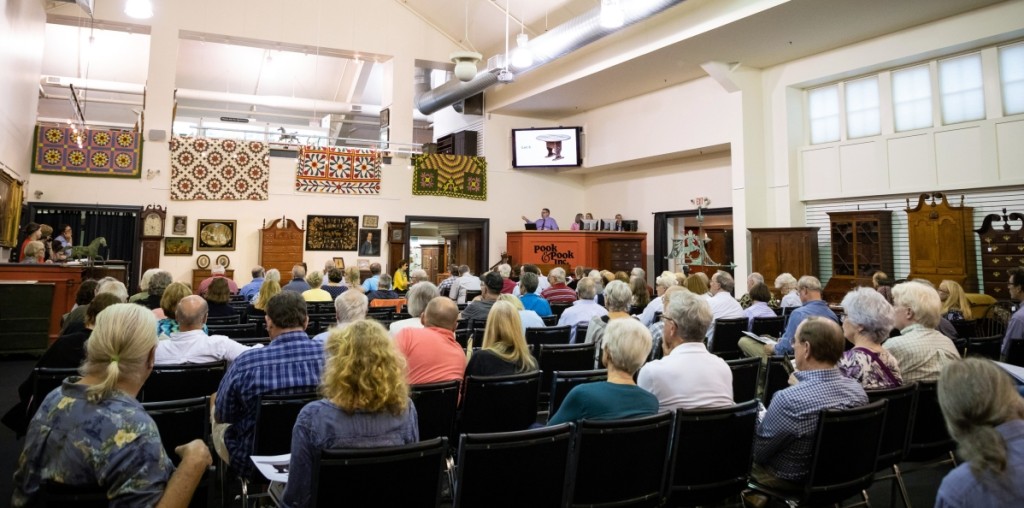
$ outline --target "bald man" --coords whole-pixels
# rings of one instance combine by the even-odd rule
[[[463,379],[466,365],[466,354],[455,338],[455,331],[459,313],[458,306],[449,298],[441,296],[431,299],[422,316],[423,328],[405,328],[398,333],[395,338],[396,347],[406,358],[408,366],[407,371],[408,383],[412,385]]]
[[[208,314],[208,304],[202,296],[191,295],[182,299],[177,305],[175,317],[179,325],[179,331],[170,334],[170,339],[158,341],[155,356],[155,364],[165,364],[207,363],[225,360],[230,363],[241,354],[251,349],[223,335],[207,335],[203,330]]]

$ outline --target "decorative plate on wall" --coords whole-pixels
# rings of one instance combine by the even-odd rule
[[[216,263],[221,266],[225,268],[225,269],[229,267],[230,263],[229,257],[225,255],[221,255],[216,258]]]
[[[211,261],[208,255],[203,254],[199,256],[196,261],[197,265],[200,269],[205,269],[209,268]]]

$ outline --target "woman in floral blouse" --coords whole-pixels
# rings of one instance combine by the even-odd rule
[[[889,335],[894,323],[893,308],[880,293],[869,288],[859,288],[846,295],[841,304],[844,310],[843,330],[845,338],[855,346],[846,352],[837,366],[843,374],[860,382],[865,389],[883,389],[897,387],[903,384],[898,361],[887,350],[882,347],[882,343]]]

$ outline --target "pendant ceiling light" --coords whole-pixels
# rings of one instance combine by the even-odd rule
[[[521,33],[517,35],[516,49],[512,52],[511,61],[512,66],[518,69],[524,69],[533,65],[533,57],[532,52],[529,47],[529,37],[525,32],[524,17],[521,12],[520,23]]]
[[[621,5],[621,0],[601,0],[600,26],[610,29],[622,27],[624,23],[624,14]]]
[[[153,15],[153,9],[150,0],[127,0],[124,11],[127,16],[137,19],[150,19]]]

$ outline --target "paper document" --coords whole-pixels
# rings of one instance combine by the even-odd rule
[[[1024,367],[1022,367],[1006,363],[1000,362],[993,362],[997,365],[1003,369],[1010,374],[1018,385],[1024,385]]]
[[[288,478],[288,468],[290,461],[290,454],[272,456],[250,456],[260,473],[268,480],[282,482],[287,482]]]
[[[746,336],[764,344],[775,346],[777,343],[777,341],[770,337],[766,336],[760,336],[751,332],[743,331],[742,333]]]

